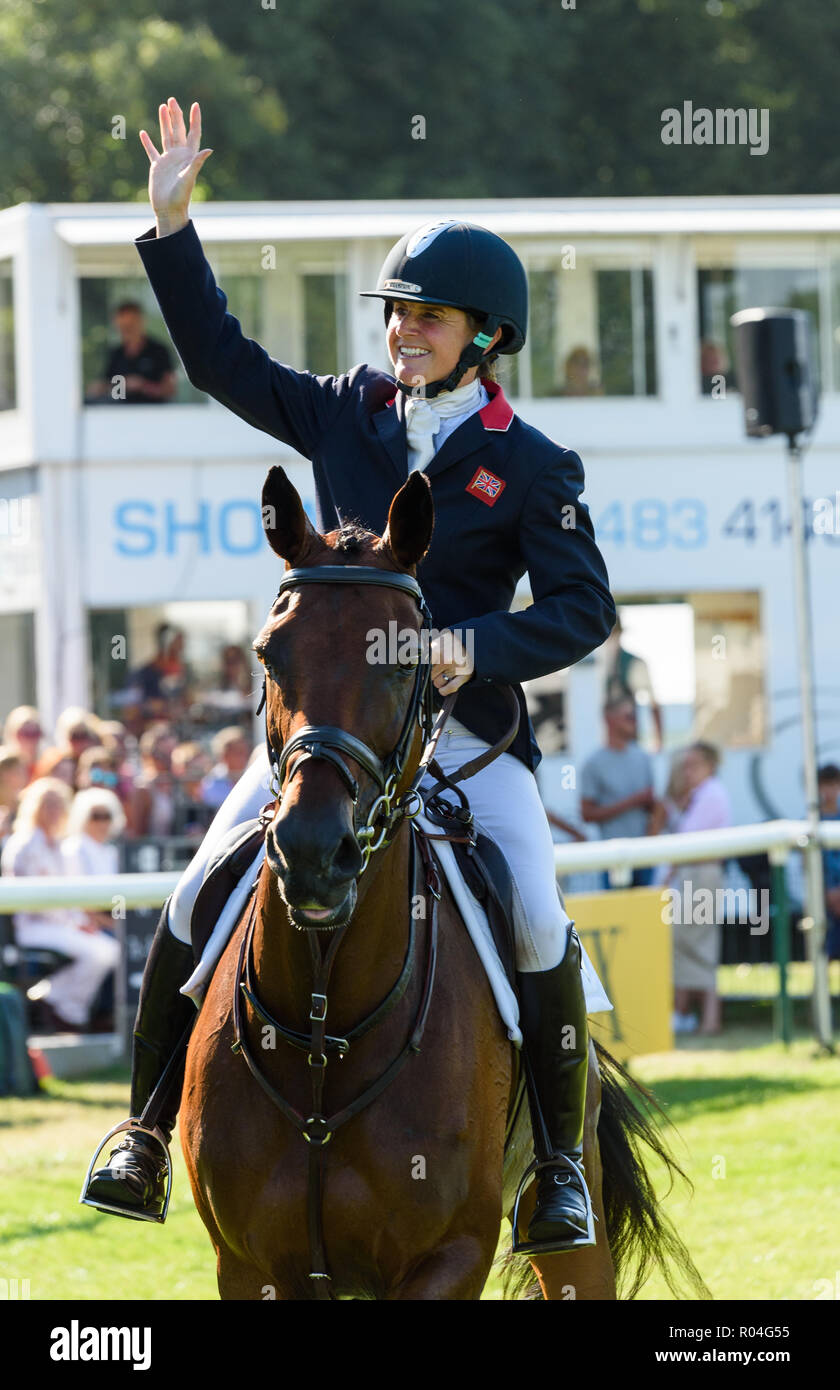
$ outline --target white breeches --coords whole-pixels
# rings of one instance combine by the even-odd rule
[[[81,1026],[88,1022],[90,1008],[105,978],[118,964],[120,956],[119,941],[104,932],[84,932],[77,927],[43,919],[37,921],[27,914],[24,921],[15,920],[15,941],[20,948],[36,947],[58,951],[71,958],[71,962],[50,976],[49,1002],[67,1022]]]
[[[479,828],[497,842],[507,859],[520,900],[520,930],[516,944],[518,969],[526,973],[551,969],[561,961],[566,949],[569,921],[557,889],[552,835],[534,775],[519,759],[505,753],[462,785]],[[182,876],[169,907],[169,927],[182,942],[190,941],[190,914],[207,865],[222,834],[257,815],[270,798],[267,754],[263,750],[231,791],[210,826],[202,844]],[[447,774],[452,772],[490,746],[451,718],[437,746],[436,759]],[[254,875],[249,870],[223,910],[233,918],[241,911]],[[424,787],[433,785],[435,778],[427,778]],[[262,857],[262,850],[253,863],[255,869]]]

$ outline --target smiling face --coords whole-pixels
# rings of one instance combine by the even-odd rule
[[[418,378],[427,383],[445,379],[455,367],[464,348],[473,338],[476,330],[464,310],[447,306],[395,300],[387,327],[387,346],[396,379],[408,386],[418,385]],[[472,367],[463,375],[458,385],[466,385],[475,378],[479,368]],[[493,343],[501,336],[501,330],[497,330]]]

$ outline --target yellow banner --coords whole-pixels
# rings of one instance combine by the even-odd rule
[[[672,1049],[672,950],[670,929],[662,920],[661,888],[640,888],[582,895],[571,895],[565,898],[566,908],[615,1009],[589,1017],[592,1036],[622,1062],[631,1056]]]

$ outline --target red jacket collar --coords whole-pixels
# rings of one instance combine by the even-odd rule
[[[487,405],[482,408],[478,413],[485,429],[504,432],[509,428],[514,418],[514,412],[510,404],[506,399],[500,384],[482,376],[481,380],[490,398]],[[387,407],[392,406],[396,399],[396,395],[386,402]]]

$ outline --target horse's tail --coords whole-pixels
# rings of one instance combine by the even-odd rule
[[[693,1190],[692,1184],[671,1153],[655,1122],[671,1123],[652,1093],[639,1083],[599,1042],[595,1043],[601,1077],[602,1094],[598,1136],[603,1174],[602,1193],[607,1239],[613,1261],[619,1298],[633,1300],[655,1267],[659,1268],[675,1298],[706,1299],[712,1297],[675,1227],[662,1212],[644,1161],[644,1149],[652,1152],[668,1172],[671,1188],[679,1177]],[[527,1259],[506,1254],[501,1261],[505,1295],[510,1298],[540,1298],[539,1286]]]
[[[693,1190],[692,1184],[670,1151],[655,1121],[671,1122],[651,1092],[639,1083],[601,1044],[595,1043],[603,1089],[598,1135],[603,1173],[603,1199],[607,1238],[613,1260],[620,1297],[632,1300],[657,1265],[674,1296],[702,1300],[711,1296],[684,1243],[662,1210],[644,1161],[643,1148],[651,1151],[667,1170],[670,1179],[669,1192],[679,1177]]]

